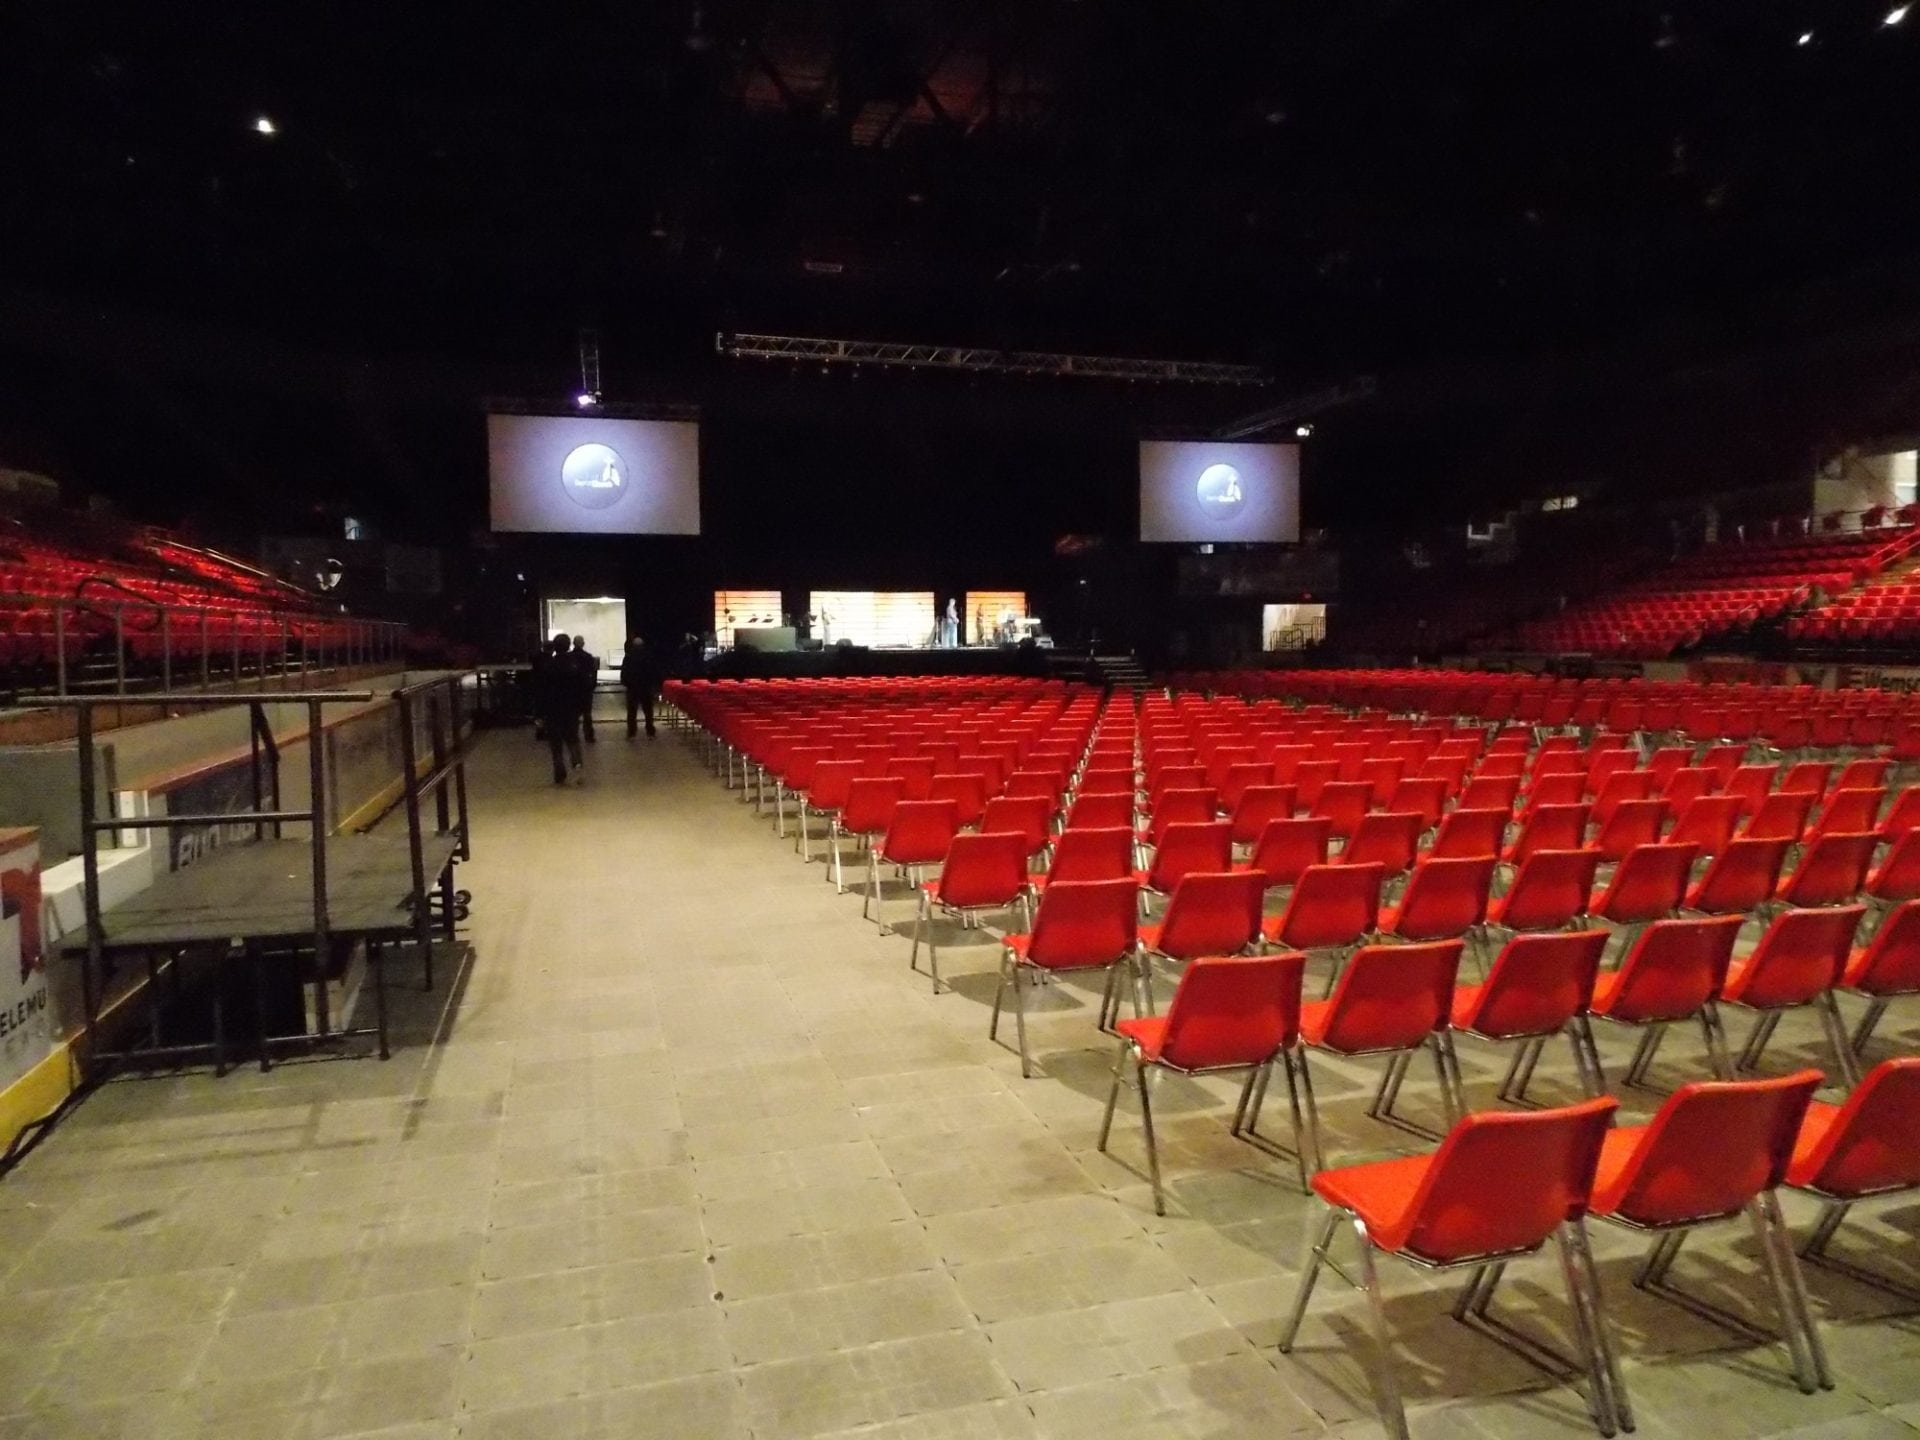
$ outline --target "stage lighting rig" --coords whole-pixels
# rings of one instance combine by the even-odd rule
[[[716,334],[716,352],[730,357],[819,363],[824,371],[834,365],[870,365],[878,367],[1088,379],[1258,386],[1270,384],[1273,376],[1262,367],[1219,362],[1092,355],[932,344],[764,334],[723,332]]]

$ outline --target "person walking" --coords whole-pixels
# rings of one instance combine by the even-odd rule
[[[661,671],[655,655],[642,636],[635,634],[626,644],[620,669],[620,676],[626,699],[626,733],[629,740],[637,737],[637,715],[644,714],[646,736],[657,739],[655,723],[656,696],[661,684]]]
[[[584,764],[578,728],[579,712],[577,685],[568,647],[568,637],[559,634],[535,660],[532,669],[532,693],[537,722],[550,750],[554,785],[565,785],[569,778],[569,766],[577,779]]]
[[[582,735],[587,744],[597,743],[593,720],[593,705],[600,667],[600,658],[586,650],[586,636],[580,633],[572,638],[572,650],[566,657],[574,678]]]

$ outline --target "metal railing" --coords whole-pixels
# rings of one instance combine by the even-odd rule
[[[302,685],[319,673],[404,661],[406,627],[398,622],[327,616],[281,614],[216,606],[172,606],[142,597],[120,600],[80,596],[0,605],[0,690],[20,701],[88,695],[130,696],[172,691],[176,684],[251,684],[261,690]],[[46,627],[20,628],[14,616],[47,621]]]

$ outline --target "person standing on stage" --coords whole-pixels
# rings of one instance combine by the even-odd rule
[[[655,703],[661,680],[660,668],[655,655],[642,636],[635,634],[626,644],[620,669],[620,676],[626,699],[626,731],[628,740],[635,738],[637,733],[637,714],[644,713],[646,736],[656,739],[655,716]]]
[[[535,714],[551,754],[554,785],[565,785],[569,777],[569,764],[576,777],[582,768],[583,758],[578,730],[579,720],[578,687],[568,647],[568,637],[563,634],[556,637],[535,660],[532,671],[532,690]]]
[[[573,637],[571,652],[566,658],[575,682],[581,729],[586,744],[596,743],[592,712],[600,665],[599,658],[585,649],[586,637],[582,634]]]
[[[942,648],[957,648],[959,641],[959,619],[956,599],[950,597],[947,603],[943,623]]]

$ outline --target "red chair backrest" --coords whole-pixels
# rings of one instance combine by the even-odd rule
[[[1132,859],[1133,833],[1128,827],[1083,827],[1064,830],[1055,842],[1053,860],[1047,872],[1049,887],[1064,882],[1086,882],[1124,879],[1133,884]]]
[[[1553,1034],[1588,1007],[1608,935],[1604,929],[1514,935],[1503,947],[1482,985],[1473,993],[1471,1008],[1463,1015],[1456,1011],[1455,1024],[1498,1038]]]
[[[960,828],[958,802],[948,799],[918,801],[904,800],[897,805],[880,848],[881,858],[895,864],[927,864],[944,860]]]
[[[1412,867],[1418,851],[1418,841],[1423,828],[1421,818],[1417,813],[1371,812],[1362,816],[1338,859],[1339,864],[1381,864],[1388,875],[1402,874]]]
[[[1694,919],[1656,921],[1644,930],[1620,966],[1617,985],[1606,1007],[1606,1013],[1627,1022],[1691,1018],[1721,991],[1732,957],[1733,947],[1744,918],[1738,914]]]
[[[1741,833],[1749,838],[1783,838],[1797,843],[1805,829],[1806,821],[1815,797],[1803,792],[1775,793],[1767,796],[1747,822]]]
[[[960,908],[1010,904],[1026,888],[1028,854],[1025,837],[1016,832],[997,833],[961,833],[954,837],[940,874],[937,895],[942,903]]]
[[[1297,1039],[1305,958],[1297,952],[1256,957],[1198,956],[1189,964],[1168,1007],[1160,1057],[1164,1063],[1190,1070],[1263,1064]]]
[[[1798,866],[1779,886],[1779,897],[1794,906],[1817,906],[1839,904],[1851,900],[1862,891],[1878,837],[1869,832],[1855,833],[1828,833],[1813,840],[1804,852]]]
[[[1577,770],[1541,775],[1526,792],[1526,809],[1529,813],[1542,806],[1563,806],[1585,802],[1585,776]]]
[[[787,751],[784,768],[781,773],[781,780],[789,791],[804,791],[810,783],[814,771],[820,764],[833,761],[833,749],[828,746],[795,746]]]
[[[1727,997],[1758,1008],[1781,1008],[1807,1003],[1839,982],[1851,951],[1852,938],[1866,907],[1854,906],[1787,910],[1776,917],[1741,970],[1737,991]]]
[[[1835,790],[1812,823],[1811,834],[1877,832],[1879,812],[1885,798],[1885,791],[1876,787]]]
[[[1175,887],[1154,946],[1161,953],[1181,960],[1206,955],[1234,954],[1248,947],[1259,934],[1262,901],[1265,887],[1261,876],[1253,872],[1216,871],[1188,873]]]
[[[1703,855],[1719,856],[1731,842],[1742,813],[1742,802],[1739,797],[1722,795],[1699,796],[1688,802],[1667,837],[1669,843],[1689,843],[1698,845]]]
[[[1791,842],[1781,839],[1740,839],[1731,840],[1713,861],[1702,880],[1687,897],[1688,908],[1710,914],[1744,914],[1755,909],[1772,897]]]
[[[1248,867],[1263,874],[1267,886],[1293,885],[1308,867],[1327,863],[1331,823],[1323,817],[1294,817],[1273,820],[1262,830]]]
[[[849,834],[868,835],[883,833],[888,827],[895,809],[904,797],[905,781],[898,777],[870,778],[863,776],[852,780],[840,818],[842,830]]]
[[[1371,806],[1371,787],[1364,781],[1331,781],[1323,787],[1313,803],[1310,813],[1330,819],[1335,837],[1346,838],[1353,834]]]
[[[913,801],[925,801],[928,797],[934,772],[934,762],[928,758],[896,756],[888,761],[884,771],[885,775],[901,779],[903,786],[903,799]]]
[[[1593,844],[1605,860],[1620,862],[1637,847],[1658,843],[1667,816],[1667,802],[1659,799],[1621,801],[1602,826]]]
[[[1627,1162],[1602,1180],[1594,1200],[1595,1209],[1650,1226],[1735,1215],[1756,1196],[1783,1181],[1797,1135],[1813,1093],[1825,1080],[1818,1070],[1804,1070],[1784,1077],[1751,1081],[1715,1081],[1687,1083],[1670,1096],[1643,1131]]]
[[[1545,806],[1529,809],[1521,831],[1506,857],[1509,862],[1520,867],[1536,852],[1544,850],[1575,850],[1584,848],[1590,808],[1584,802],[1576,804]]]
[[[1273,820],[1291,817],[1294,806],[1294,794],[1292,786],[1264,784],[1246,786],[1233,807],[1231,817],[1232,838],[1235,844],[1254,845]]]
[[[1268,763],[1244,762],[1229,766],[1217,788],[1222,808],[1230,812],[1237,810],[1247,792],[1252,789],[1275,790],[1271,783],[1272,767]]]
[[[1130,876],[1115,879],[1067,880],[1050,883],[1041,898],[1027,947],[1027,958],[1034,964],[1051,968],[1071,968],[1105,964],[1130,955],[1136,943],[1138,931],[1138,890]]]
[[[1327,1004],[1325,1028],[1318,1043],[1325,1048],[1347,1054],[1412,1048],[1447,1023],[1464,943],[1456,938],[1412,945],[1375,945],[1360,947],[1344,966]]]
[[[1098,793],[1081,793],[1074,801],[1068,812],[1066,826],[1068,830],[1079,828],[1132,828],[1135,814],[1133,794],[1130,787],[1126,792]]]
[[[1842,769],[1833,788],[1884,787],[1893,764],[1887,758],[1862,758],[1849,761]]]
[[[1518,793],[1518,780],[1516,776],[1491,776],[1483,774],[1469,780],[1459,794],[1458,809],[1465,810],[1495,809],[1510,814]]]
[[[1814,1104],[1802,1128],[1788,1175],[1789,1183],[1836,1197],[1851,1198],[1920,1186],[1920,1057],[1902,1057],[1884,1061],[1869,1072],[1839,1108]]]
[[[1509,816],[1506,809],[1473,809],[1463,805],[1442,818],[1428,855],[1429,859],[1448,859],[1498,856]]]
[[[1602,1096],[1563,1108],[1526,1112],[1485,1111],[1468,1114],[1453,1126],[1428,1165],[1409,1204],[1397,1222],[1373,1237],[1380,1245],[1442,1263],[1537,1249],[1561,1224],[1585,1215],[1604,1139],[1619,1102]]]
[[[1664,789],[1675,773],[1691,766],[1692,752],[1688,747],[1672,746],[1657,749],[1649,759],[1647,769],[1656,776],[1657,784]]]
[[[1887,815],[1880,825],[1880,832],[1883,838],[1891,842],[1896,842],[1916,829],[1920,829],[1920,786],[1909,786],[1898,792]]]
[[[1064,788],[1059,776],[1051,772],[1035,770],[1016,770],[1008,778],[1004,793],[1008,797],[1038,797],[1047,800],[1050,809],[1057,805]]]
[[[1619,807],[1628,802],[1656,803],[1665,804],[1652,798],[1656,779],[1650,772],[1641,770],[1618,770],[1606,777],[1595,796],[1592,811],[1594,820],[1604,826],[1611,820]]]
[[[1289,948],[1312,949],[1352,945],[1374,930],[1377,923],[1379,895],[1385,872],[1380,865],[1314,865],[1305,870],[1295,884],[1279,926],[1279,942]]]
[[[1898,904],[1886,915],[1869,944],[1850,961],[1847,977],[1848,986],[1868,994],[1894,995],[1920,992],[1920,900],[1906,900]]]
[[[987,798],[987,784],[984,777],[976,773],[935,773],[929,789],[929,800],[952,800],[957,806],[960,822],[964,826],[975,824],[982,816]]]
[[[1677,910],[1684,900],[1692,866],[1699,852],[1695,845],[1643,844],[1626,854],[1592,913],[1617,923],[1628,924],[1665,917]]]
[[[1003,796],[988,800],[980,824],[981,833],[1011,832],[1019,834],[1025,839],[1029,856],[1045,847],[1049,838],[1049,827],[1052,814],[1052,802],[1044,796]]]
[[[1757,809],[1773,790],[1773,784],[1778,772],[1778,765],[1739,765],[1726,777],[1722,793],[1738,796],[1746,802],[1749,809]]]
[[[1132,797],[1136,788],[1134,773],[1130,765],[1124,768],[1104,769],[1089,768],[1081,776],[1075,792],[1077,797],[1118,794]]]
[[[821,762],[814,767],[806,788],[806,803],[810,808],[822,810],[836,810],[845,804],[853,782],[861,776],[864,767],[859,760]]]
[[[1485,920],[1495,861],[1492,856],[1453,859],[1429,858],[1416,866],[1394,918],[1393,933],[1399,938],[1416,941],[1461,936]]]
[[[1160,837],[1146,881],[1149,887],[1164,893],[1171,893],[1181,878],[1191,873],[1225,871],[1231,869],[1231,828],[1227,821],[1204,821],[1169,824]]]
[[[1276,783],[1294,783],[1296,787],[1297,804],[1310,810],[1316,805],[1322,791],[1327,784],[1337,781],[1339,768],[1337,762],[1329,760],[1307,759],[1297,764],[1290,777],[1282,774],[1280,765],[1276,762]]]
[[[1709,770],[1698,768],[1685,768],[1673,773],[1661,788],[1661,795],[1677,810],[1681,810],[1697,799],[1718,793],[1720,776]],[[1743,806],[1744,802],[1735,797],[1737,803]]]
[[[1149,818],[1149,837],[1156,846],[1170,825],[1212,822],[1218,814],[1217,792],[1208,787],[1163,790],[1153,802]]]
[[[1832,767],[1825,761],[1803,761],[1791,765],[1781,780],[1778,789],[1785,793],[1807,792],[1819,795],[1826,793]],[[1852,783],[1862,785],[1879,783],[1857,780]]]
[[[1500,923],[1514,929],[1545,929],[1558,927],[1587,911],[1600,858],[1597,852],[1584,849],[1538,849],[1521,864],[1500,910]]]

